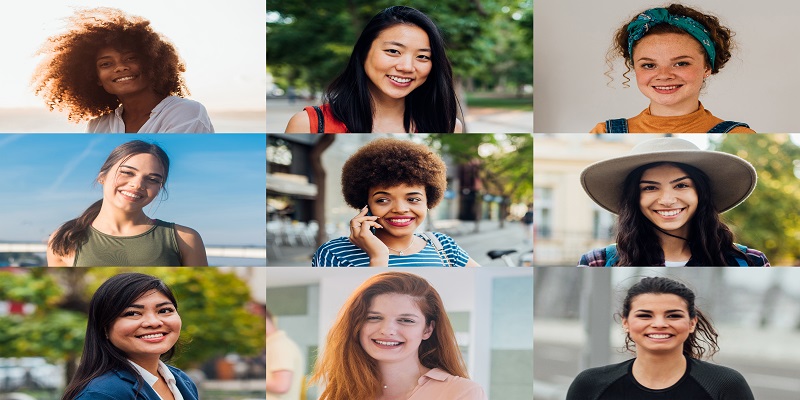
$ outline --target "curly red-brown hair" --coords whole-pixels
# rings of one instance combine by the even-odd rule
[[[190,95],[182,76],[185,66],[173,45],[164,37],[153,30],[148,20],[141,17],[128,15],[119,9],[102,7],[77,11],[68,21],[68,32],[50,37],[37,54],[46,56],[38,66],[32,80],[35,92],[43,96],[51,111],[55,109],[68,111],[68,119],[75,122],[96,117],[113,111],[121,103],[116,96],[108,93],[98,83],[96,68],[97,51],[105,47],[111,47],[119,51],[134,51],[141,59],[143,72],[148,77],[155,92],[163,96],[173,95],[184,97]]]
[[[427,146],[409,141],[389,138],[381,138],[368,143],[351,156],[345,163],[342,172],[341,185],[345,201],[353,208],[359,209],[366,205],[369,195],[369,189],[377,187],[390,187],[402,185],[421,185],[425,187],[428,207],[430,209],[436,206],[442,198],[447,187],[446,166],[443,160]]]

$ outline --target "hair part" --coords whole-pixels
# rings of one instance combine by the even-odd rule
[[[129,362],[126,354],[121,350],[112,344],[108,337],[108,331],[123,311],[137,299],[148,292],[154,290],[158,291],[170,300],[178,311],[178,303],[169,287],[157,277],[138,273],[121,273],[110,278],[101,285],[94,294],[90,302],[88,319],[83,351],[77,371],[68,385],[61,399],[66,400],[71,400],[78,396],[87,386],[91,380],[113,370],[121,370],[127,372],[138,379],[137,394],[143,387],[144,381]],[[173,357],[177,345],[161,356],[162,361],[167,361]]]
[[[327,385],[320,398],[324,400],[376,398],[382,391],[382,382],[377,362],[369,356],[360,343],[360,331],[366,321],[367,313],[374,297],[384,294],[398,294],[412,296],[424,316],[426,326],[434,325],[433,332],[429,338],[421,342],[418,352],[420,363],[427,368],[439,368],[452,375],[468,378],[467,370],[441,299],[437,291],[424,279],[414,274],[402,272],[389,272],[376,275],[368,279],[352,294],[343,307],[336,322],[329,332],[324,352],[317,360],[311,381],[325,381]]]
[[[700,43],[691,35],[682,29],[666,23],[655,25],[648,30],[643,37],[650,35],[671,33],[684,34],[692,38],[697,44],[699,50],[705,55],[704,59],[707,67],[711,69],[711,74],[717,74],[730,59],[735,45],[732,37],[736,34],[727,27],[722,25],[718,17],[680,4],[671,4],[665,7],[669,14],[689,17],[705,27],[714,46],[716,53],[712,69],[709,56]],[[626,70],[623,74],[623,86],[628,87],[631,79],[628,75],[634,68],[632,56],[628,50],[628,36],[627,28],[630,23],[636,20],[638,13],[615,31],[612,44],[607,53],[606,58],[607,70],[605,74],[612,82],[613,63],[615,59],[622,57]],[[635,52],[636,44],[633,45]]]
[[[96,61],[98,51],[105,47],[111,47],[119,51],[132,51],[141,57],[143,74],[149,79],[152,89],[158,94],[165,97],[171,95],[185,97],[190,94],[182,76],[185,66],[172,43],[167,39],[153,30],[148,20],[141,17],[129,15],[118,9],[101,7],[76,11],[68,20],[68,32],[50,37],[37,53],[45,56],[37,68],[32,80],[32,84],[37,95],[42,94],[51,111],[55,109],[68,111],[68,119],[77,122],[110,113],[120,105],[119,99],[98,84]]]
[[[616,265],[628,266],[660,265],[665,260],[656,226],[641,212],[639,181],[646,170],[662,165],[672,165],[684,171],[693,182],[698,198],[697,209],[689,221],[689,235],[687,239],[693,260],[701,265],[720,266],[728,265],[724,254],[730,250],[747,257],[733,245],[733,233],[720,219],[718,210],[714,204],[710,179],[702,170],[687,164],[671,162],[655,162],[638,167],[628,174],[623,184],[623,193],[619,206],[619,214],[616,225],[617,250],[619,258]]]
[[[87,208],[79,217],[66,222],[52,235],[49,245],[55,255],[66,256],[72,253],[87,240],[88,236],[87,232],[92,223],[98,216],[104,199],[100,199]],[[150,154],[156,157],[160,162],[164,171],[163,175],[162,192],[166,195],[166,184],[168,176],[170,163],[168,155],[157,144],[149,143],[139,140],[134,140],[117,146],[109,155],[100,169],[97,179],[107,174],[113,166],[128,159],[134,155],[143,154]]]
[[[453,83],[452,67],[446,55],[445,42],[441,33],[432,20],[425,14],[413,8],[404,6],[392,6],[381,11],[370,20],[355,43],[348,63],[343,72],[329,85],[324,100],[330,104],[334,117],[345,124],[349,132],[360,133],[372,132],[375,105],[369,90],[370,81],[364,69],[364,64],[375,38],[384,30],[400,24],[415,26],[425,31],[430,41],[432,69],[425,82],[410,93],[405,99],[404,126],[406,133],[413,129],[419,132],[454,132],[459,106]]]
[[[663,277],[645,277],[628,289],[626,296],[622,304],[622,308],[619,314],[623,319],[628,319],[631,309],[632,302],[639,296],[645,294],[670,294],[678,296],[685,301],[690,319],[697,318],[697,323],[695,327],[695,331],[690,333],[683,345],[683,354],[691,358],[700,359],[704,357],[709,358],[720,350],[717,341],[718,335],[710,319],[703,314],[695,305],[695,295],[693,291],[683,284],[674,280]],[[635,354],[635,344],[628,333],[625,339],[625,349]]]

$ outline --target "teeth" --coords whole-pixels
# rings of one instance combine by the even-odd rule
[[[401,83],[407,83],[411,81],[413,79],[409,78],[402,78],[394,76],[388,76],[389,78],[390,79],[396,82]]]
[[[677,209],[679,210],[665,211],[655,211],[659,214],[663,216],[668,217],[674,216],[681,212],[684,209]]]
[[[142,196],[137,194],[125,191],[121,191],[120,193],[127,197],[134,199],[138,199],[142,198]]]
[[[156,333],[158,334],[153,334],[140,336],[140,338],[145,339],[151,339],[163,337],[165,335],[162,333]]]
[[[387,346],[396,346],[400,344],[400,342],[388,342],[377,340],[375,340],[376,343]]]
[[[661,90],[671,90],[676,88],[679,86],[655,86],[656,89]]]
[[[114,82],[119,82],[131,80],[135,78],[134,76],[126,76],[128,77],[123,77],[115,79]]]
[[[668,334],[651,334],[646,336],[656,339],[666,339],[670,337],[670,335]]]
[[[396,223],[406,223],[411,221],[410,217],[405,219],[390,219],[391,222]]]

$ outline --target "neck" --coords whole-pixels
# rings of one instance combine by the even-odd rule
[[[127,213],[119,210],[115,210],[103,203],[96,219],[92,222],[92,226],[100,230],[105,233],[113,235],[121,235],[135,226],[148,225],[152,224],[152,220],[141,210],[131,213]]]
[[[670,117],[687,115],[698,110],[700,105],[699,100],[697,99],[692,99],[681,103],[672,105],[661,105],[651,101],[650,106],[650,114],[656,116]]]
[[[644,386],[651,389],[662,389],[673,385],[682,377],[686,370],[687,359],[680,351],[663,354],[659,354],[644,352],[638,352],[633,365],[633,374],[637,381]]]
[[[151,89],[143,91],[119,96],[117,97],[123,105],[123,116],[138,117],[147,115],[148,116],[155,106],[159,104],[166,96],[161,96]]]
[[[403,123],[405,112],[405,98],[396,99],[388,97],[376,90],[374,90],[370,86],[370,92],[372,99],[374,108],[373,121],[373,132],[382,132],[393,133],[405,131]]]
[[[385,362],[379,362],[379,369],[381,378],[382,395],[378,398],[383,400],[396,399],[406,400],[417,385],[420,377],[431,369],[425,367],[420,363],[418,358],[416,358],[391,363]]]
[[[414,243],[414,235],[396,236],[385,234],[383,230],[376,230],[375,234],[386,246],[391,248],[395,250],[394,253],[401,250],[407,252],[411,249],[407,249]]]
[[[159,356],[152,356],[148,355],[148,357],[130,358],[128,359],[143,368],[155,376],[159,376],[158,371]]]
[[[656,229],[656,233],[660,240],[661,247],[664,253],[665,260],[678,261],[688,260],[691,256],[691,251],[688,240],[686,240],[668,235]],[[689,232],[669,232],[673,235],[686,238]]]

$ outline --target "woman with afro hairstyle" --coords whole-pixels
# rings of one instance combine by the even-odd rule
[[[385,272],[369,278],[350,296],[328,334],[326,345],[317,361],[312,380],[326,384],[320,396],[321,400],[367,399],[402,399],[415,400],[436,399],[459,400],[486,400],[486,395],[478,384],[470,380],[453,331],[441,298],[436,290],[423,278],[407,272]]]
[[[418,132],[443,133],[462,132],[462,123],[457,119],[458,105],[453,83],[452,67],[446,55],[444,39],[434,22],[425,14],[413,8],[404,6],[392,6],[380,12],[369,21],[355,44],[346,68],[328,87],[323,105],[306,108],[292,117],[287,126],[286,133],[358,133],[381,132],[385,133]]]
[[[344,164],[342,172],[342,189],[345,201],[360,212],[350,221],[350,235],[329,241],[318,248],[312,259],[312,266],[449,266],[458,267],[478,265],[452,238],[439,232],[414,233],[423,223],[428,211],[439,203],[446,189],[446,167],[441,158],[426,146],[408,141],[389,138],[381,138],[368,143],[351,156]]]
[[[203,105],[185,98],[189,93],[182,76],[185,67],[173,45],[164,37],[152,29],[149,21],[141,17],[128,15],[120,10],[111,8],[96,8],[78,11],[68,21],[68,31],[49,38],[39,52],[45,56],[37,68],[33,81],[35,93],[44,97],[50,109],[67,110],[69,121],[89,120],[87,133],[210,133],[215,131]]]
[[[617,29],[607,60],[610,67],[612,59],[623,58],[626,69],[623,85],[627,87],[630,80],[627,75],[633,69],[638,88],[649,101],[649,107],[635,117],[612,119],[599,123],[592,129],[590,133],[727,133],[754,133],[747,124],[733,121],[725,121],[712,115],[699,101],[700,92],[705,87],[706,79],[720,71],[731,57],[733,31],[721,24],[718,18],[679,4],[672,4],[664,8],[654,8],[643,11]]]
[[[681,283],[665,277],[645,277],[628,290],[619,314],[625,333],[625,349],[636,357],[617,364],[588,369],[580,373],[573,381],[566,396],[566,400],[606,400],[629,399],[645,400],[666,399],[721,400],[727,399],[753,400],[754,396],[744,377],[738,372],[730,368],[704,361],[701,358],[713,356],[719,349],[717,342],[718,335],[710,319],[695,306],[695,293]]]

